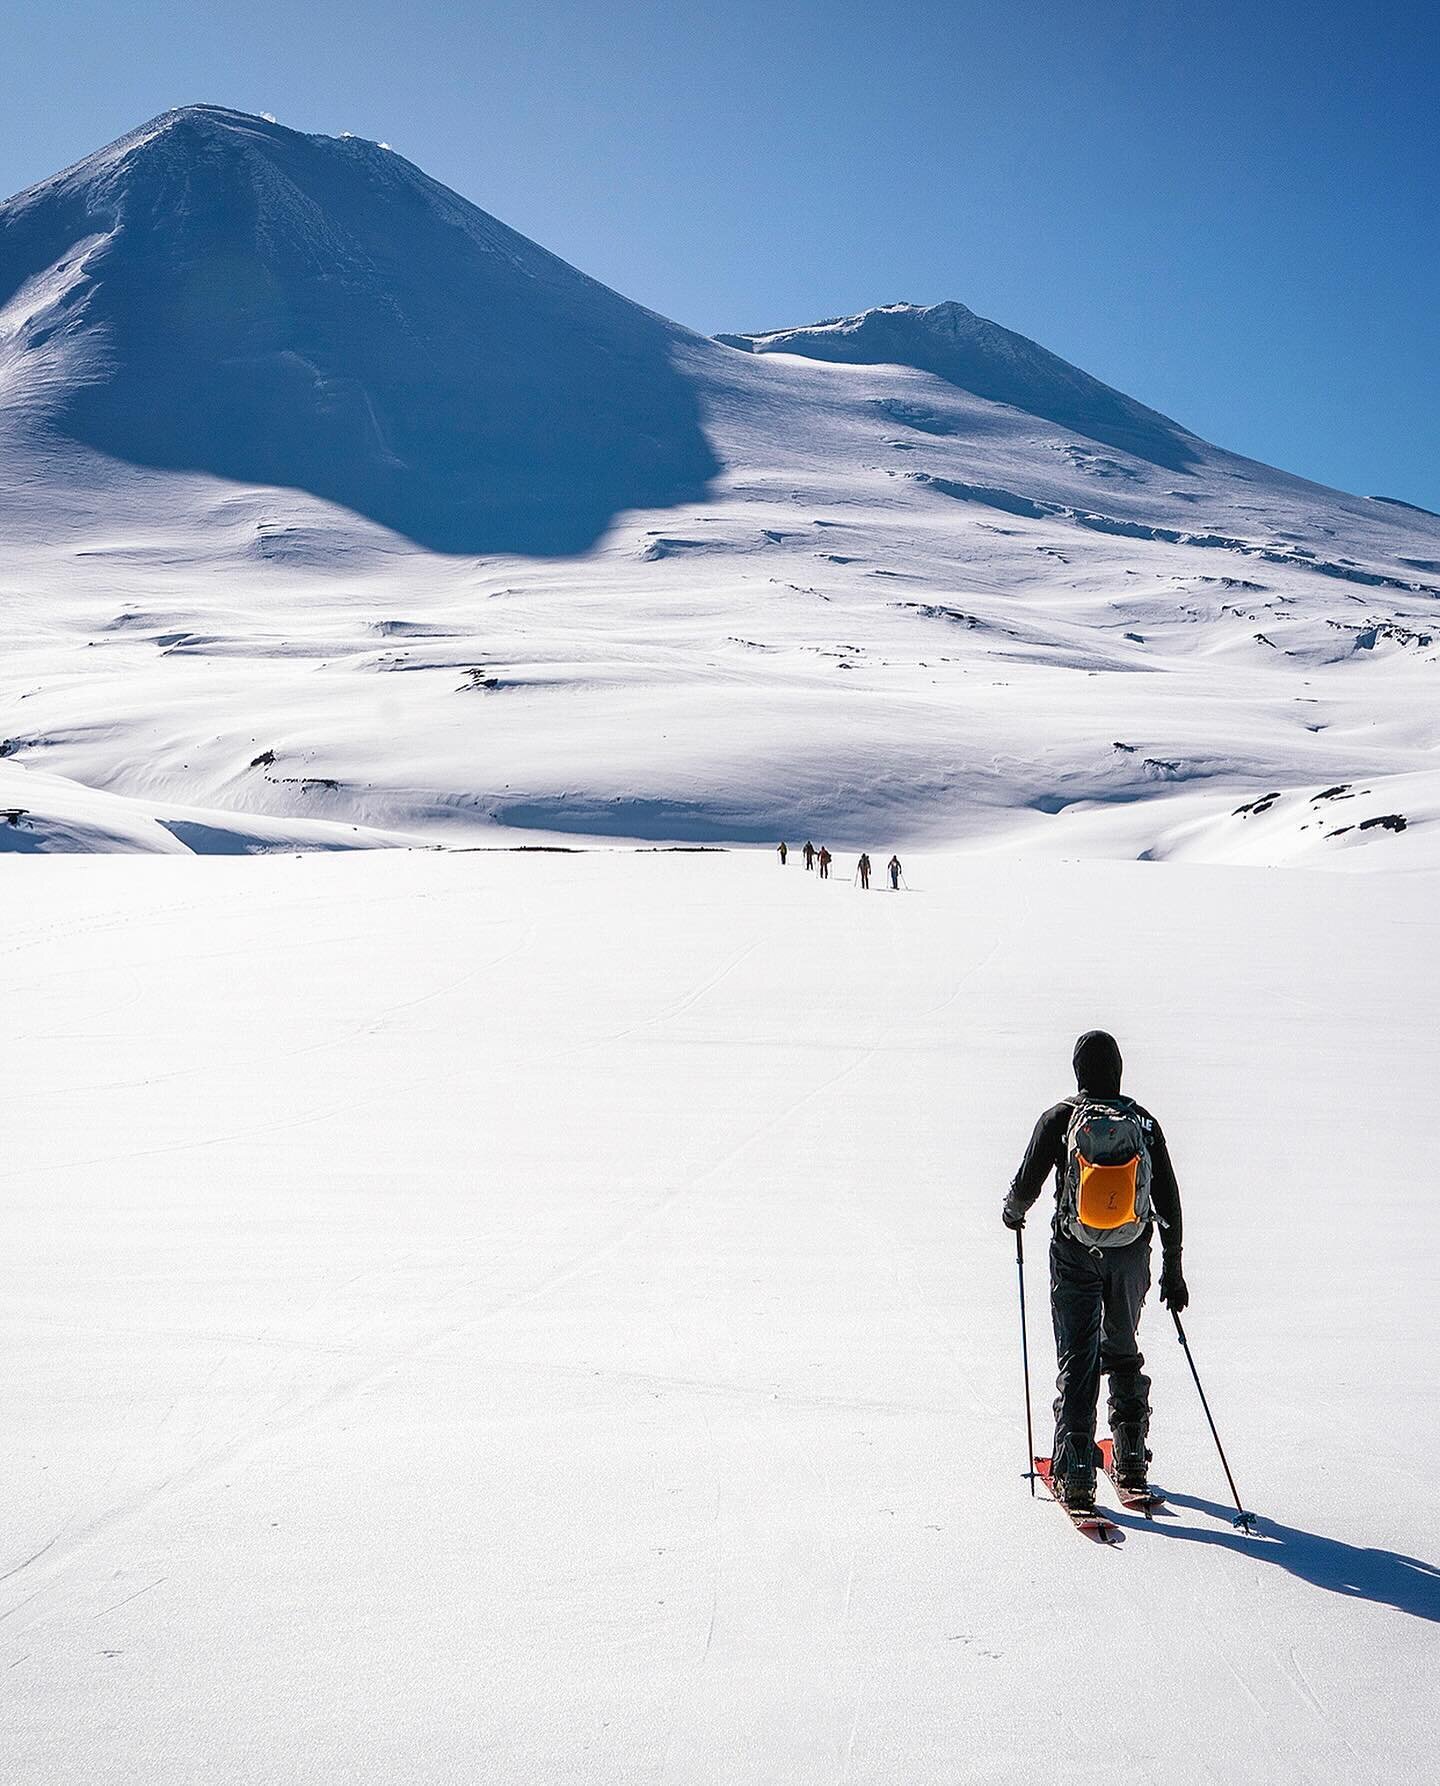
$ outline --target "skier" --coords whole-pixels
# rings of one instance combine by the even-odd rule
[[[1052,1312],[1058,1363],[1052,1471],[1056,1494],[1071,1512],[1093,1512],[1097,1450],[1094,1440],[1100,1375],[1107,1373],[1115,1479],[1121,1488],[1143,1490],[1147,1484],[1150,1379],[1144,1373],[1135,1333],[1151,1278],[1151,1228],[1158,1223],[1162,1241],[1161,1301],[1178,1315],[1189,1303],[1181,1266],[1182,1220],[1180,1196],[1163,1132],[1149,1111],[1121,1093],[1122,1057],[1114,1038],[1101,1030],[1080,1035],[1072,1057],[1078,1091],[1039,1118],[1001,1215],[1007,1229],[1019,1229],[1053,1169],[1057,1189],[1050,1254]]]
[[[902,869],[898,856],[893,853],[887,865],[891,890],[898,890]]]
[[[857,870],[862,890],[869,890],[871,870],[871,861],[867,853],[862,853],[859,859]]]
[[[778,846],[778,851],[781,867],[786,866],[788,855],[788,846],[786,842],[782,841]]]
[[[818,857],[820,878],[825,879],[829,878],[829,869],[833,859],[827,847],[822,846],[818,853]]]
[[[803,847],[803,853],[806,871],[810,871],[813,867],[816,853],[814,844],[808,840]]]

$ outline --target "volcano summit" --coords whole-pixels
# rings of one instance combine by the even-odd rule
[[[609,291],[432,181],[397,154],[355,137],[308,136],[218,107],[194,106],[166,114],[4,207],[0,255],[0,305],[39,281],[49,296],[28,325],[32,344],[63,337],[75,375],[62,383],[52,422],[63,435],[127,462],[303,490],[348,507],[435,551],[568,554],[590,547],[621,510],[699,499],[717,469],[692,391],[669,363],[680,329]]]

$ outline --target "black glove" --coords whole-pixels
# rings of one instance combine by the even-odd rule
[[[1002,1221],[1008,1230],[1017,1231],[1024,1227],[1026,1211],[1015,1203],[1008,1196],[1002,1208]]]
[[[1160,1299],[1165,1306],[1178,1316],[1188,1306],[1189,1298],[1188,1290],[1182,1273],[1180,1252],[1164,1254],[1160,1279]]]

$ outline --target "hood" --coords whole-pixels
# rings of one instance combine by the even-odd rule
[[[1114,1038],[1105,1031],[1094,1030],[1082,1034],[1076,1042],[1072,1058],[1078,1090],[1099,1097],[1117,1096],[1120,1091],[1123,1062],[1119,1047]]]

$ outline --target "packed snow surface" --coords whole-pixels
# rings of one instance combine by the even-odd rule
[[[499,1781],[832,1783],[1303,1786],[1428,1779],[1437,1741],[1434,1307],[1440,1230],[1430,1139],[1439,1062],[1435,877],[909,856],[906,892],[865,894],[758,853],[381,853],[244,860],[32,859],[5,867],[7,1100],[0,1640],[7,1786]],[[1038,1110],[1066,1091],[1072,1036],[1094,1023],[1120,1035],[1129,1085],[1164,1121],[1185,1196],[1191,1342],[1259,1537],[1232,1531],[1221,1470],[1166,1315],[1152,1305],[1141,1329],[1155,1383],[1154,1463],[1174,1516],[1120,1518],[1123,1546],[1094,1547],[1026,1488],[1014,1254],[998,1205]],[[1036,1408],[1046,1408],[1044,1221],[1027,1228]]]
[[[244,835],[255,847],[379,836],[470,842],[506,831],[734,843],[810,829],[846,846],[889,837],[1031,852],[1408,867],[1439,861],[1440,518],[1400,503],[1335,492],[1231,454],[960,304],[891,305],[823,324],[709,341],[610,292],[374,143],[309,136],[214,106],[169,113],[0,208],[0,492],[7,528],[0,582],[0,801],[0,847],[129,849]]]

